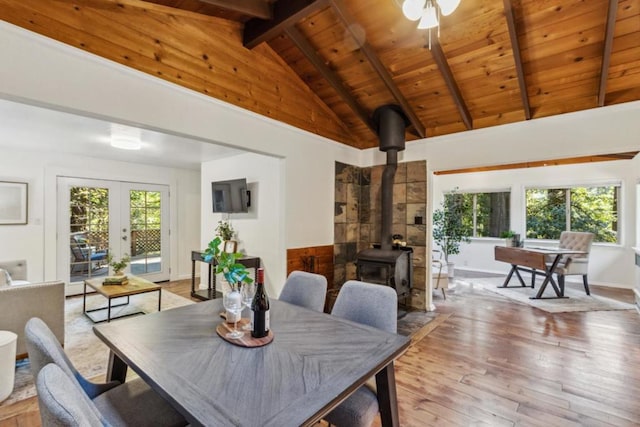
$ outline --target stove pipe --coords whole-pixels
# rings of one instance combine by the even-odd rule
[[[409,123],[408,119],[399,106],[395,105],[385,105],[376,109],[373,115],[373,121],[377,129],[377,133],[379,138],[379,147],[381,151],[386,152],[387,160],[382,176],[381,189],[381,249],[386,250],[392,250],[393,190],[393,183],[397,165],[398,151],[405,150],[405,129]]]

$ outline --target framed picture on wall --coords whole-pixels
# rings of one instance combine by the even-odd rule
[[[0,181],[0,225],[20,225],[27,224],[28,212],[28,183]]]

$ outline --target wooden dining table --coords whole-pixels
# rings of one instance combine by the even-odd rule
[[[400,426],[393,362],[406,351],[410,343],[408,338],[272,299],[270,313],[273,341],[265,346],[253,348],[240,347],[217,336],[216,327],[224,320],[219,316],[223,309],[221,300],[217,299],[94,327],[94,333],[110,348],[108,379],[124,380],[129,366],[193,425],[226,426],[309,426],[315,423],[375,375],[382,426]]]

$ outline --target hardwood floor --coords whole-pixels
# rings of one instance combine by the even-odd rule
[[[439,293],[434,293],[437,310],[442,314],[436,327],[420,341],[414,344],[396,364],[396,374],[401,422],[403,426],[491,425],[550,426],[640,426],[640,315],[636,310],[584,312],[551,314],[507,300],[498,295],[456,283],[447,293],[446,302]],[[0,426],[39,426],[36,398],[0,409]],[[592,293],[627,302],[633,302],[632,291],[592,286]],[[190,280],[166,283],[165,289],[189,298]]]

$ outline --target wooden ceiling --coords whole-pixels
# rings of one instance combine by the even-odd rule
[[[399,0],[75,0],[0,0],[0,17],[6,21],[239,106],[358,148],[377,147],[377,140],[370,118],[376,107],[391,103],[401,105],[411,122],[406,139],[437,136],[632,101],[640,99],[640,0],[464,0],[452,15],[442,18],[439,38],[433,31],[431,50],[428,45],[428,33],[403,17]]]

